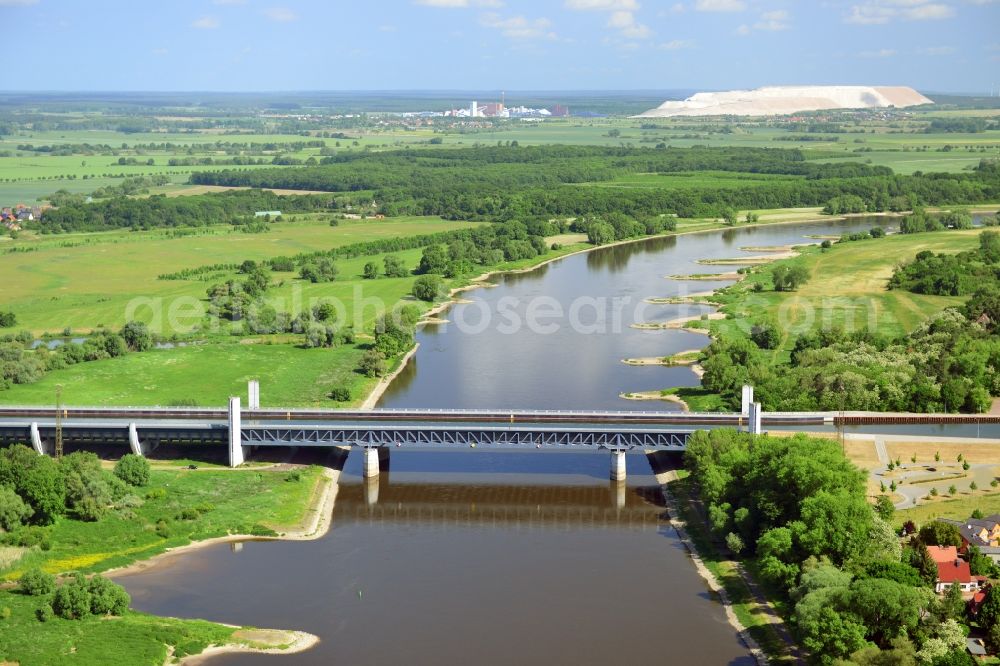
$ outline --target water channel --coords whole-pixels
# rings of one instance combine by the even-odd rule
[[[319,635],[322,643],[308,652],[290,656],[231,655],[212,658],[211,664],[503,664],[602,663],[752,664],[751,660],[663,517],[662,496],[644,455],[628,455],[629,477],[624,491],[608,482],[608,455],[589,452],[412,452],[393,450],[390,470],[381,476],[376,496],[361,480],[360,456],[350,455],[344,469],[330,533],[316,542],[251,542],[207,548],[123,579],[138,609],[153,613],[306,631]],[[466,293],[467,300],[441,315],[452,323],[425,327],[417,334],[421,347],[378,406],[442,408],[675,409],[666,402],[631,403],[619,398],[619,393],[698,383],[687,367],[627,367],[620,359],[664,355],[703,346],[707,338],[693,332],[639,330],[629,325],[710,312],[705,306],[644,304],[647,297],[681,296],[720,287],[725,281],[674,281],[667,274],[727,273],[736,267],[696,264],[696,260],[762,254],[749,248],[806,243],[808,234],[840,234],[873,226],[872,219],[846,222],[773,226],[657,239],[570,256],[529,273],[495,277],[496,287]],[[549,297],[546,313],[561,308],[565,316],[544,319],[554,330],[524,325],[514,332],[500,329],[517,315],[523,322],[540,297]],[[582,298],[589,307],[578,306],[575,327],[569,313]]]

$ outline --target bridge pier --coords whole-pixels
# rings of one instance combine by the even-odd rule
[[[618,512],[625,508],[626,503],[627,485],[623,479],[619,481],[613,481],[610,483],[610,487],[613,500],[613,505]]]
[[[131,452],[136,455],[143,457],[146,457],[155,447],[155,445],[151,446],[144,444],[139,440],[136,423],[129,423],[129,441]]]
[[[30,437],[32,445],[37,454],[42,455],[46,454],[41,438],[37,422],[32,422],[30,425]]]
[[[240,397],[231,397],[229,402],[228,419],[228,433],[229,467],[237,467],[243,464],[245,460],[245,450],[242,443],[243,439],[242,435],[241,418]]]
[[[756,401],[750,404],[748,420],[748,430],[751,434],[758,435],[762,434],[762,405]]]
[[[374,506],[378,503],[379,487],[379,475],[364,478],[364,482],[363,493],[366,506]]]
[[[626,467],[625,450],[613,450],[611,453],[611,460],[610,479],[613,481],[617,481],[624,482],[626,478]]]
[[[380,471],[378,447],[363,448],[363,477],[366,479],[376,478]]]

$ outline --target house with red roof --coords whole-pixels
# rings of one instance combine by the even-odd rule
[[[947,562],[937,562],[938,574],[934,592],[944,593],[954,585],[958,585],[963,592],[972,592],[977,591],[985,578],[978,576],[972,576],[969,563],[964,560],[958,558]]]

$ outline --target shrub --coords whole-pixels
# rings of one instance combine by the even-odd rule
[[[369,377],[380,377],[385,375],[386,371],[385,356],[380,352],[376,350],[368,350],[363,356],[360,363],[359,368],[362,373]]]
[[[80,619],[87,616],[91,613],[91,596],[87,580],[81,574],[77,574],[73,580],[65,583],[56,589],[51,602],[52,610],[55,615],[65,619]]]
[[[170,527],[166,520],[161,519],[157,522],[155,530],[156,534],[162,538],[166,539],[171,536],[171,532]]]
[[[415,297],[423,301],[432,302],[438,298],[443,290],[444,284],[442,279],[439,275],[433,274],[426,274],[417,278],[413,285],[412,292]]]
[[[162,499],[166,497],[167,493],[166,488],[158,487],[148,490],[145,496],[147,500],[153,500]]]
[[[180,520],[196,520],[200,515],[198,510],[194,508],[185,508],[180,512],[179,517]]]
[[[31,596],[41,596],[51,594],[55,589],[55,577],[51,574],[45,572],[37,567],[33,567],[24,573],[18,582],[18,590],[23,594]]]
[[[126,483],[133,486],[145,486],[149,483],[150,475],[150,466],[148,460],[142,456],[137,455],[129,452],[117,461],[114,468],[114,472],[117,477]]]
[[[33,511],[21,498],[13,489],[7,486],[0,486],[0,530],[12,531],[19,527],[32,515]]]
[[[121,337],[125,342],[130,351],[145,351],[153,347],[153,340],[148,328],[145,323],[134,321],[130,321],[122,328],[120,333]]]
[[[742,538],[737,534],[733,532],[729,532],[725,539],[727,547],[732,553],[737,555],[744,549],[745,545]]]
[[[346,387],[335,387],[330,394],[331,399],[338,402],[347,402],[351,400],[351,391]]]
[[[131,598],[123,587],[99,575],[95,575],[89,580],[88,587],[90,595],[90,611],[96,615],[121,615],[129,608]]]
[[[36,615],[37,619],[41,622],[46,622],[53,618],[53,612],[52,607],[48,604],[44,604],[36,610]]]
[[[17,323],[16,313],[9,311],[0,312],[0,328],[6,328],[15,326]]]
[[[301,470],[294,470],[285,477],[285,481],[290,482],[297,482],[301,481],[302,475]]]

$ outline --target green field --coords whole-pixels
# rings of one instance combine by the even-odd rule
[[[176,646],[175,655],[179,657],[199,653],[209,646],[230,643],[236,628],[204,621],[162,618],[131,611],[120,617],[109,618],[93,616],[80,620],[52,619],[44,623],[38,621],[35,612],[44,602],[38,598],[9,592],[0,592],[0,608],[10,609],[10,617],[0,622],[0,660],[25,666],[101,666],[108,664],[159,666],[168,660],[168,645]]]
[[[16,385],[0,393],[0,404],[53,404],[57,384],[62,387],[64,404],[89,405],[165,405],[194,403],[207,406],[223,406],[230,395],[244,395],[248,379],[258,378],[261,383],[261,403],[265,406],[339,406],[327,397],[334,387],[348,387],[355,401],[360,401],[376,382],[354,371],[364,351],[359,347],[351,345],[327,349],[305,349],[289,344],[253,344],[219,343],[130,354],[122,357],[84,363],[48,373],[37,383]]]
[[[810,278],[795,292],[752,291],[753,283],[768,283],[770,267],[764,267],[720,297],[725,312],[735,318],[712,322],[711,326],[721,331],[734,327],[748,328],[747,318],[769,318],[777,322],[784,335],[782,350],[786,355],[798,335],[821,327],[840,326],[855,330],[868,327],[883,335],[894,336],[910,331],[926,319],[945,308],[962,304],[964,298],[916,294],[899,290],[887,291],[886,285],[896,265],[912,259],[918,252],[925,250],[955,253],[978,246],[978,229],[892,236],[881,239],[838,243],[825,253],[810,247],[802,258],[792,260],[803,264],[809,270]]]
[[[113,511],[96,522],[83,522],[62,517],[51,527],[35,528],[44,532],[47,546],[23,549],[3,547],[5,559],[16,561],[0,570],[0,579],[13,580],[34,565],[53,573],[104,571],[139,561],[193,541],[232,534],[269,533],[301,528],[326,479],[316,466],[293,473],[269,469],[231,470],[170,470],[153,468],[149,485],[137,491],[140,498],[131,508]],[[92,616],[79,620],[52,619],[41,623],[34,612],[48,599],[0,590],[0,609],[9,609],[9,617],[0,620],[0,661],[42,666],[58,664],[164,664],[171,645],[177,657],[198,653],[210,645],[230,643],[253,644],[254,633],[204,621],[160,618],[128,610],[121,618]],[[195,517],[181,518],[180,510],[201,506]]]
[[[231,534],[249,534],[255,532],[284,532],[299,527],[305,520],[311,499],[325,480],[318,467],[303,470],[298,481],[288,471],[260,470],[237,471],[227,470],[166,470],[153,467],[148,487],[137,491],[144,498],[137,508],[111,512],[96,522],[90,523],[62,517],[52,526],[44,529],[50,545],[48,551],[35,547],[28,549],[16,563],[0,571],[0,579],[14,580],[26,569],[36,566],[55,574],[79,571],[90,573],[122,567],[191,542]],[[191,520],[179,518],[181,507],[212,507]],[[162,520],[167,527],[159,533],[153,529]],[[249,496],[255,497],[252,504],[245,502]]]
[[[161,230],[146,232],[115,231],[96,234],[74,234],[0,241],[0,283],[4,284],[4,306],[17,311],[20,326],[38,333],[57,333],[68,327],[75,331],[87,331],[101,325],[117,328],[124,324],[129,303],[138,298],[159,302],[165,319],[171,303],[182,297],[202,301],[209,283],[196,280],[158,280],[157,275],[210,264],[233,263],[322,250],[374,239],[424,234],[472,226],[472,223],[443,221],[439,218],[398,218],[382,221],[341,221],[337,227],[330,227],[325,216],[302,216],[302,222],[272,223],[270,233],[246,234],[226,228],[209,228],[187,235]],[[309,298],[340,298],[352,308],[358,287],[363,298],[379,298],[390,307],[409,292],[412,278],[361,280],[362,266],[370,260],[381,263],[382,256],[362,257],[337,262],[340,273],[336,282],[317,284],[304,283],[291,273],[274,275],[283,285],[273,289],[269,296],[286,301],[282,311],[291,309],[296,292],[307,302]],[[418,264],[420,249],[397,253],[413,268]],[[153,323],[153,314],[147,306],[137,309],[131,318]],[[165,320],[157,332],[163,335],[188,332],[171,328]],[[375,314],[368,311],[364,321],[374,320]],[[223,281],[228,275],[221,275],[211,282]],[[32,250],[11,252],[15,248]]]

